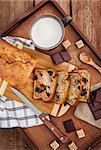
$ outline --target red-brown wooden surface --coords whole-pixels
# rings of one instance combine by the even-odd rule
[[[100,15],[101,11],[101,2],[99,1],[81,1],[81,2],[77,0],[73,1],[72,2],[72,8],[69,0],[57,0],[64,9],[65,11],[69,13],[72,12],[74,22],[78,25],[78,26],[95,46],[99,49],[99,54],[101,51],[101,44],[100,39],[101,41],[99,30],[100,32],[100,23],[101,19]],[[3,21],[0,21],[0,29],[4,27],[4,26],[8,24],[17,16],[21,13],[28,9],[29,7],[33,7],[33,1],[27,2],[28,1],[20,2],[22,1],[16,2],[9,1],[6,3],[5,1],[1,1],[0,4],[0,19]],[[49,147],[49,143],[55,138],[44,125],[39,127],[34,127],[34,129],[29,128],[24,130],[29,136],[38,148],[39,149],[50,149]],[[25,144],[20,134],[18,137],[18,133],[14,130],[12,129],[8,130],[2,129],[0,131],[0,140],[2,144],[0,145],[0,149],[4,149],[2,150],[8,149],[12,150],[13,149],[22,149],[20,150],[26,149],[24,145],[26,145]],[[74,119],[75,127],[80,128],[82,124],[88,130],[89,128],[89,133],[87,133],[87,136],[85,140],[85,143],[83,143],[83,140],[77,141],[77,142],[82,149],[83,150],[83,147],[87,147],[87,145],[89,145],[92,140],[101,134],[98,129],[95,128],[89,125],[87,125],[87,127],[85,122],[75,120],[75,117]],[[70,116],[66,115],[64,117],[55,119],[56,118],[52,118],[52,122],[66,134],[62,123],[64,119],[65,120],[66,120],[72,117],[73,118],[72,114],[69,112]],[[64,150],[68,148],[64,145],[61,145],[60,149],[62,150]],[[76,138],[76,134],[72,133],[70,136],[75,140]],[[38,0],[37,3],[39,2]],[[14,4],[15,2],[15,6]],[[93,130],[93,134],[92,132]]]

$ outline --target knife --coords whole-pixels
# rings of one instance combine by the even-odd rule
[[[47,119],[47,116],[48,114],[41,111],[28,100],[27,97],[25,97],[23,93],[22,93],[18,90],[16,88],[10,87],[10,88],[13,92],[14,93],[24,102],[26,106],[27,106],[32,110],[35,112],[36,116],[40,118],[47,128],[50,129],[53,134],[63,143],[68,143],[69,142],[69,138],[66,136],[56,127]]]

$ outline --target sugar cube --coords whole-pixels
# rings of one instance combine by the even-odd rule
[[[64,47],[66,49],[71,46],[71,44],[69,40],[67,40],[62,43],[62,44]]]
[[[78,148],[74,142],[73,142],[69,144],[68,147],[70,150],[77,150]]]
[[[85,133],[83,129],[78,130],[76,131],[78,138],[82,138],[85,137]]]
[[[56,140],[54,140],[50,145],[50,146],[53,150],[57,150],[58,149],[60,145],[58,144]]]
[[[83,41],[81,40],[80,40],[76,42],[76,47],[77,45],[78,49],[82,48],[84,45]]]

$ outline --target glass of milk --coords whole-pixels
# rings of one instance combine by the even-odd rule
[[[42,15],[36,18],[33,22],[30,29],[30,37],[34,45],[35,46],[40,49],[45,50],[50,50],[58,46],[62,41],[63,40],[65,31],[64,26],[61,20],[61,19],[54,15],[50,14],[46,14]]]

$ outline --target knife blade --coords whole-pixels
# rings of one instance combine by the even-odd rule
[[[62,133],[58,128],[51,123],[52,122],[48,120],[47,117],[48,114],[41,111],[35,106],[29,101],[31,100],[28,100],[28,99],[25,95],[15,88],[11,87],[9,88],[11,89],[14,94],[15,92],[15,95],[21,99],[26,105],[27,106],[32,110],[33,110],[37,117],[38,116],[40,118],[45,125],[47,128],[48,126],[48,130],[49,128],[53,134],[63,143],[68,143],[69,142],[69,138]]]

